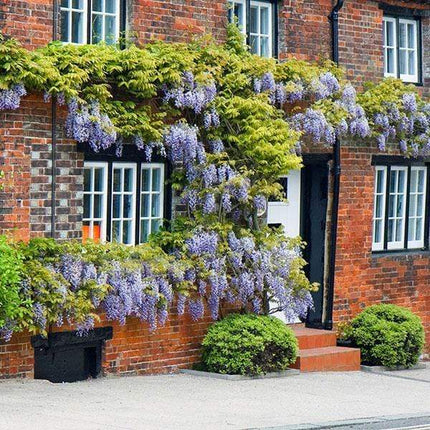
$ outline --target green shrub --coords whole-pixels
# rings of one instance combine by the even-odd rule
[[[9,321],[13,320],[19,313],[21,301],[20,299],[19,292],[22,268],[22,256],[13,246],[8,243],[5,236],[0,236],[0,328],[3,326]]]
[[[348,337],[355,345],[361,349],[361,359],[363,364],[372,365],[380,365],[393,368],[397,366],[402,366],[411,367],[416,364],[418,360],[424,345],[424,329],[420,319],[408,309],[389,304],[382,304],[369,307],[352,320],[350,327],[346,332]]]
[[[292,330],[281,321],[273,317],[248,314],[232,314],[211,326],[203,342],[203,364],[206,370],[219,373],[228,374],[256,375],[265,373],[285,370],[290,364],[295,362],[298,349],[297,341]]]

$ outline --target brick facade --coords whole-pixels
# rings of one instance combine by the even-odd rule
[[[371,164],[372,151],[377,152],[375,148],[356,148],[347,144],[342,151],[342,170],[334,311],[334,321],[347,320],[368,304],[383,302],[391,302],[407,306],[420,315],[426,327],[428,346],[430,342],[430,257],[428,252],[400,253],[389,255],[376,255],[371,252],[374,170]],[[4,171],[3,187],[0,191],[0,234],[7,233],[24,240],[37,236],[49,236],[51,232],[51,169],[52,120],[51,103],[44,104],[39,95],[24,98],[21,109],[13,112],[0,112],[0,170]],[[198,358],[197,348],[209,322],[196,323],[174,316],[166,328],[150,334],[145,326],[132,319],[125,327],[114,326],[114,338],[106,346],[104,368],[106,373],[155,372],[172,370],[177,366],[187,366]],[[226,1],[217,2],[206,0],[127,0],[127,32],[140,43],[156,38],[168,41],[188,41],[194,36],[210,33],[218,40],[224,40],[227,10]],[[382,38],[382,10],[378,1],[355,0],[346,2],[340,14],[340,61],[350,79],[360,84],[368,80],[379,80],[383,75]],[[278,54],[281,59],[292,57],[313,60],[330,57],[331,49],[330,25],[327,18],[334,3],[330,0],[279,0],[278,5]],[[75,144],[62,138],[63,111],[59,108],[57,132],[56,238],[61,239],[81,238],[83,155],[78,152]],[[0,31],[21,41],[25,47],[32,49],[47,44],[53,37],[53,3],[40,0],[24,1],[0,0]],[[32,371],[33,355],[28,334],[19,334],[9,344],[0,344],[0,376],[30,376]],[[420,11],[422,25],[424,86],[419,88],[423,93],[430,94],[430,25],[430,9],[426,0],[402,1],[387,0],[386,3]],[[352,226],[361,226],[356,231]]]

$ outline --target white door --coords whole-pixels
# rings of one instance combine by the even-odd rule
[[[281,202],[273,201],[268,203],[267,218],[268,225],[283,225],[285,234],[288,237],[295,237],[300,235],[301,194],[301,171],[299,170],[291,171],[289,175],[282,179],[287,200],[287,202]],[[286,322],[285,316],[283,312],[277,312],[272,315]],[[271,308],[276,307],[275,303],[270,303]],[[300,322],[298,319],[293,322]]]

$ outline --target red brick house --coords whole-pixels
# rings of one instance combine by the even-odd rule
[[[333,221],[334,182],[332,153],[326,149],[314,148],[304,155],[304,170],[293,173],[284,181],[289,204],[269,203],[269,223],[287,225],[290,235],[301,234],[309,244],[306,254],[310,279],[323,286],[315,296],[315,310],[309,317],[309,326],[331,328],[334,323],[350,319],[367,305],[383,302],[395,303],[410,308],[422,318],[427,334],[427,354],[430,337],[430,259],[429,240],[430,194],[430,159],[406,159],[393,149],[381,154],[376,147],[341,142],[340,155],[341,172],[337,223]],[[77,239],[90,236],[110,240],[120,236],[125,243],[139,243],[160,226],[171,210],[172,198],[163,183],[165,165],[138,161],[125,151],[122,159],[111,161],[81,151],[62,135],[61,118],[64,112],[53,109],[35,96],[27,96],[18,111],[0,112],[0,168],[5,174],[5,187],[0,193],[0,233],[9,233],[24,240],[37,236],[52,236],[58,239]],[[337,2],[330,0],[240,0],[215,2],[206,0],[108,0],[14,1],[2,0],[0,4],[0,31],[19,40],[27,49],[42,46],[54,39],[75,43],[113,42],[124,30],[141,41],[159,38],[169,41],[185,41],[195,34],[211,33],[218,40],[225,38],[225,24],[234,12],[253,52],[259,55],[313,60],[332,57],[333,40],[329,16]],[[349,78],[357,84],[391,75],[416,85],[422,94],[430,95],[430,6],[427,0],[403,1],[346,0],[339,12],[339,62]],[[106,372],[160,372],[191,364],[197,359],[200,342],[209,322],[192,323],[187,319],[173,317],[166,327],[151,335],[137,321],[114,327],[114,338],[106,344],[103,366]],[[156,207],[154,214],[123,218],[107,207],[107,202],[119,195],[106,184],[115,175],[123,181],[126,174],[136,178],[137,170],[153,178],[153,192],[147,196]],[[9,344],[0,345],[0,376],[24,376],[32,373],[34,357],[28,334],[13,337]],[[129,194],[145,196],[135,180]]]

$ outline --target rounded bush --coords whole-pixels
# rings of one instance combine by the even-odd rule
[[[285,370],[290,364],[295,362],[298,349],[297,340],[292,330],[281,321],[273,317],[250,314],[232,314],[212,325],[203,341],[203,364],[206,370],[219,373],[226,374],[256,375],[265,373]]]
[[[399,366],[411,367],[416,364],[423,349],[425,336],[424,333],[424,328],[419,317],[414,314],[409,310],[395,305],[387,304],[381,304],[369,307],[353,319],[349,328],[347,338],[353,342],[361,351],[361,359],[363,364],[372,365],[380,365],[392,368]]]

